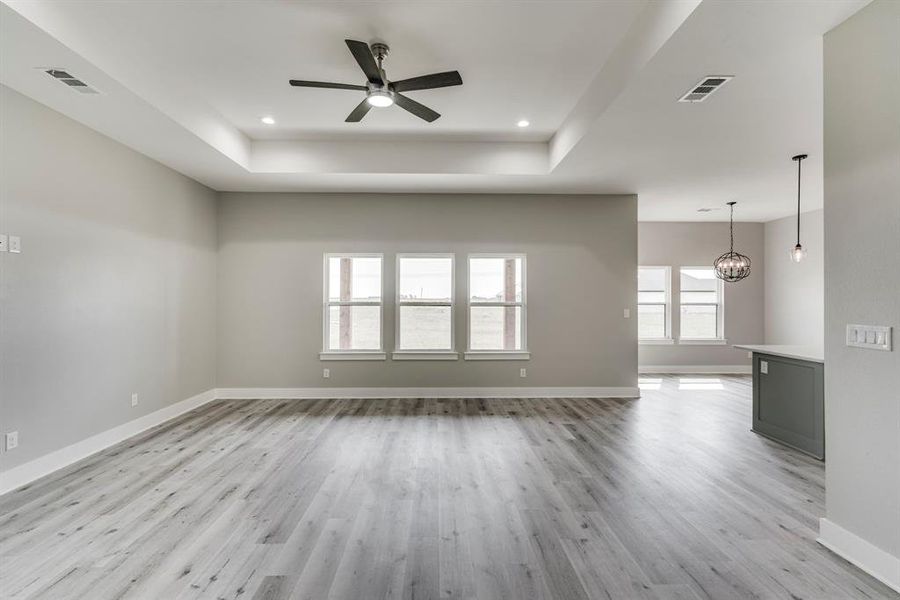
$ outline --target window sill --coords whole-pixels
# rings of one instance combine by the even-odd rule
[[[515,351],[511,352],[505,351],[467,351],[464,355],[465,360],[530,360],[530,352],[524,351]]]
[[[386,353],[382,351],[348,351],[336,352],[332,351],[330,352],[320,352],[319,357],[320,361],[354,361],[377,360],[386,360]]]
[[[639,345],[673,345],[675,341],[671,338],[660,338],[656,339],[639,339]]]
[[[392,355],[393,360],[427,361],[432,360],[448,360],[453,361],[458,360],[458,353],[453,351],[395,351]]]
[[[727,339],[683,339],[683,338],[678,341],[679,344],[684,345],[727,345]]]

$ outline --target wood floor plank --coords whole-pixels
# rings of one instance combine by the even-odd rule
[[[712,599],[899,600],[899,595],[816,543],[818,520],[824,513],[824,464],[749,432],[751,390],[748,376],[704,377],[704,389],[692,389],[678,376],[655,376],[640,400],[507,398],[503,399],[262,400],[216,401],[0,498],[0,598],[67,600],[248,598],[252,600],[314,599],[319,600],[705,600]]]

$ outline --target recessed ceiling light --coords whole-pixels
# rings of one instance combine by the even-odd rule
[[[262,123],[267,125],[271,125],[275,124],[275,120],[273,117],[269,116],[265,116],[260,119]]]
[[[528,120],[522,119],[517,122],[517,126],[521,128],[529,127],[530,123]]]

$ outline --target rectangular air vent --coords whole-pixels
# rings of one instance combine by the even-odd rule
[[[64,69],[51,68],[49,69],[42,69],[47,74],[66,85],[73,90],[83,94],[98,94],[99,91],[72,75]]]
[[[733,76],[707,76],[699,81],[686,93],[677,101],[681,102],[696,103],[705,100],[719,89],[727,82],[733,78]]]

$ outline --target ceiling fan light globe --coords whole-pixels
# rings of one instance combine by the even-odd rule
[[[394,99],[390,93],[381,91],[373,91],[367,97],[367,101],[371,106],[380,108],[384,107],[388,107],[394,104]]]

